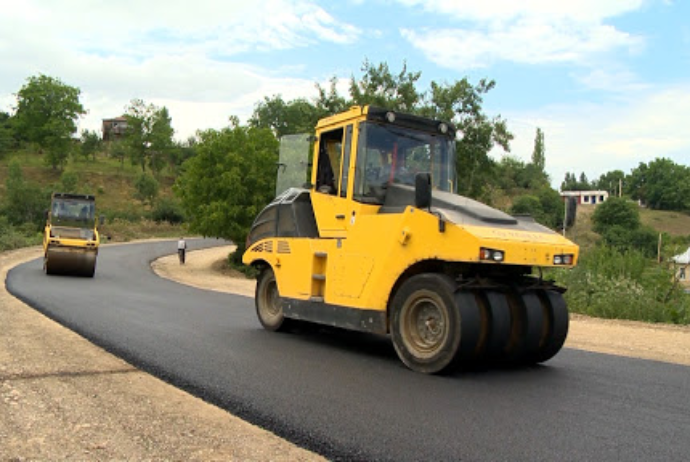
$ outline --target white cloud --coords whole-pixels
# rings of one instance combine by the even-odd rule
[[[401,28],[401,35],[438,65],[462,71],[469,69],[486,67],[497,61],[505,61],[529,64],[558,63],[588,64],[602,53],[623,49],[633,54],[644,45],[643,39],[621,31],[610,25],[603,23],[603,19],[639,8],[642,2],[638,0],[559,2],[536,0],[520,2],[505,0],[477,2],[461,0],[426,3],[416,0],[399,0],[410,7],[422,6],[428,11],[449,16],[457,21],[458,26],[454,28],[412,30]]]
[[[277,65],[269,69],[244,64],[233,57],[242,52],[258,53],[269,50],[284,50],[324,42],[339,44],[355,42],[361,32],[356,26],[334,19],[326,10],[310,0],[269,0],[262,2],[198,0],[191,2],[138,1],[98,2],[83,0],[68,0],[58,3],[46,0],[27,0],[20,2],[0,1],[0,60],[3,64],[0,76],[0,111],[9,110],[15,103],[14,95],[29,77],[40,73],[59,78],[65,83],[82,89],[82,103],[90,112],[81,120],[80,128],[100,130],[101,119],[121,115],[131,100],[137,98],[170,109],[177,137],[185,138],[199,129],[225,126],[230,115],[238,115],[245,121],[255,104],[265,96],[281,94],[287,99],[302,96],[315,96],[313,80],[294,77],[299,74],[299,67]]]
[[[531,21],[521,20],[507,27],[487,30],[475,29],[411,30],[402,28],[401,33],[412,45],[425,53],[429,59],[441,66],[461,71],[469,69],[486,67],[497,61],[506,61],[527,64],[562,63],[584,63],[592,56],[622,47],[632,50],[641,44],[641,40],[616,30],[609,26],[580,24],[568,22],[547,24]]]
[[[402,4],[412,7],[421,7],[427,11],[443,14],[457,19],[492,22],[510,20],[522,17],[537,17],[550,20],[562,18],[567,18],[578,21],[599,21],[606,18],[637,10],[644,4],[644,0],[589,0],[567,1],[560,2],[551,0],[485,0],[481,1],[471,0],[438,0],[434,1],[420,0],[397,0]]]
[[[690,134],[686,126],[690,116],[690,87],[685,86],[641,93],[618,103],[586,104],[544,107],[528,112],[504,114],[511,130],[516,136],[512,146],[512,154],[528,162],[532,153],[536,126],[544,130],[546,151],[546,168],[550,175],[554,186],[559,186],[566,172],[585,172],[589,179],[597,179],[601,174],[617,169],[628,173],[642,162],[648,162],[659,157],[666,157],[687,166],[690,158]],[[497,150],[492,153],[495,158],[504,153]]]

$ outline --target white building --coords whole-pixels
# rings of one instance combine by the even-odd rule
[[[610,194],[606,191],[598,190],[591,190],[589,191],[561,191],[560,194],[564,201],[569,197],[573,197],[577,198],[578,205],[595,205],[603,202],[607,200]]]

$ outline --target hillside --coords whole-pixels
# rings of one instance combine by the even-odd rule
[[[99,213],[106,215],[110,222],[121,220],[137,222],[151,214],[151,206],[143,203],[135,199],[135,180],[141,172],[140,167],[132,165],[127,159],[124,163],[108,157],[105,153],[101,153],[93,160],[70,158],[64,171],[73,172],[77,175],[79,185],[75,192],[94,194],[96,196]],[[24,178],[45,188],[56,191],[61,190],[60,178],[63,172],[52,168],[46,164],[42,155],[36,152],[22,152],[0,159],[0,196],[4,193],[9,161],[14,158],[19,158],[21,162]],[[650,226],[657,231],[667,233],[672,236],[690,236],[690,214],[680,212],[658,211],[640,208],[640,216],[643,224]],[[584,249],[590,248],[599,240],[599,236],[591,230],[591,218],[594,208],[580,205],[575,226],[567,232],[567,237],[578,243]],[[175,174],[166,167],[157,178],[160,187],[158,198],[174,199],[172,188],[175,181]],[[176,234],[180,232],[179,227],[174,227],[173,231],[166,229],[161,232]],[[160,233],[155,229],[141,229],[145,233]],[[509,208],[509,204],[502,204],[505,209]]]
[[[127,160],[121,164],[117,159],[109,158],[102,152],[92,160],[70,158],[63,171],[52,168],[46,164],[42,155],[36,152],[20,152],[0,159],[0,197],[4,196],[10,161],[16,158],[20,160],[24,181],[36,184],[43,190],[49,192],[55,191],[93,194],[96,198],[98,214],[106,216],[106,224],[103,229],[113,240],[124,241],[136,238],[173,236],[181,233],[180,226],[173,226],[167,223],[155,223],[150,218],[154,208],[149,204],[145,204],[135,198],[135,182],[142,169],[133,165]],[[156,176],[159,186],[157,200],[166,199],[175,199],[172,189],[175,179],[173,174],[165,167],[161,173]],[[77,184],[73,191],[66,191],[61,182],[61,177],[65,171],[76,174]]]

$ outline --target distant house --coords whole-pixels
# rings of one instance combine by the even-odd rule
[[[676,269],[676,277],[680,285],[684,288],[686,292],[690,292],[690,247],[683,253],[675,256],[671,258],[671,261],[675,263]]]
[[[607,191],[595,190],[591,190],[589,191],[560,191],[561,198],[565,201],[570,197],[576,198],[578,205],[595,205],[604,202],[608,199],[609,195]]]
[[[102,119],[102,125],[103,141],[112,141],[121,138],[125,134],[127,127],[127,120],[125,116],[108,119]]]

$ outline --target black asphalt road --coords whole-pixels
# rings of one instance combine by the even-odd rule
[[[423,376],[403,368],[386,338],[324,330],[287,334],[264,332],[255,317],[253,299],[199,290],[161,279],[152,272],[148,262],[162,255],[176,252],[174,241],[102,247],[95,279],[43,275],[39,259],[20,266],[8,273],[7,286],[12,293],[44,313],[137,366],[296,443],[332,459],[351,460],[439,461],[444,460],[492,461],[682,461],[690,459],[690,368],[565,349],[544,366],[519,370],[491,370],[467,372],[450,377]],[[218,241],[190,241],[190,249],[218,245]]]

